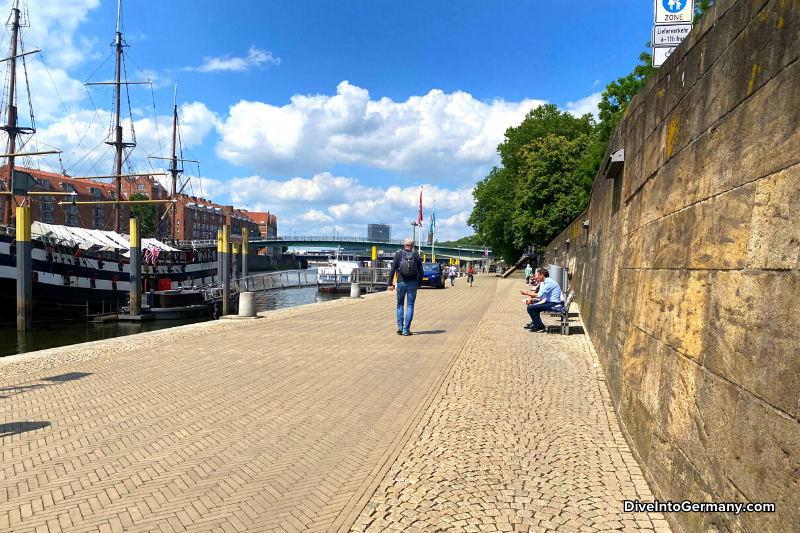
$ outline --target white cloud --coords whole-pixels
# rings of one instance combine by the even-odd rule
[[[267,67],[280,65],[281,61],[280,57],[273,56],[272,52],[260,49],[252,45],[246,57],[205,57],[203,65],[196,68],[189,67],[189,70],[196,70],[200,72],[241,71],[245,71],[252,67],[258,67],[262,66]]]
[[[261,102],[241,101],[231,107],[229,115],[218,128],[221,139],[215,148],[218,156],[234,164],[251,167],[259,171],[280,173],[302,171],[318,172],[331,164],[342,163],[428,175],[476,173],[480,175],[497,162],[496,148],[508,127],[519,124],[527,112],[544,102],[528,99],[515,103],[497,99],[487,102],[477,100],[467,93],[459,91],[449,94],[434,89],[424,96],[413,96],[404,102],[395,102],[388,98],[373,101],[366,90],[344,81],[337,86],[337,95],[295,95],[289,104],[279,107]]]
[[[597,117],[598,111],[598,105],[602,97],[602,92],[597,92],[574,102],[568,102],[566,107],[569,112],[575,116],[578,117],[582,116],[587,113],[590,113]]]
[[[333,218],[324,214],[324,213],[318,210],[310,209],[300,217],[302,220],[310,222],[332,222]]]
[[[267,211],[277,214],[282,228],[291,228],[305,235],[328,235],[335,229],[343,235],[365,235],[368,223],[390,223],[403,235],[411,233],[410,221],[416,220],[419,205],[420,187],[408,187],[390,186],[386,188],[362,186],[356,178],[336,176],[326,172],[307,178],[296,177],[285,181],[271,180],[256,176],[236,178],[229,181],[231,203],[241,207],[248,203],[252,211]],[[473,205],[472,188],[450,189],[433,185],[425,185],[423,193],[424,230],[428,227],[432,207],[435,199],[437,214],[437,239],[442,240],[461,237],[472,232],[465,224]]]

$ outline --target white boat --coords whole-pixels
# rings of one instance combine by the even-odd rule
[[[321,266],[317,268],[317,282],[320,292],[349,292],[351,283],[361,265],[358,261],[347,261],[340,259],[338,249],[337,253],[329,259],[327,266]]]

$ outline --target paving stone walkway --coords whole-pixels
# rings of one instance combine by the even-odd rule
[[[622,499],[653,501],[653,497],[621,433],[593,350],[585,335],[533,334],[521,328],[526,322],[519,289],[525,287],[522,276],[501,281],[496,298],[468,340],[445,383],[412,436],[350,531],[463,532],[500,531],[528,531],[591,532],[612,530],[670,532],[668,524],[659,513],[622,513]],[[545,323],[556,324],[558,320],[546,317]]]
[[[0,531],[331,531],[399,529],[464,531],[557,529],[561,531],[666,527],[657,515],[622,515],[622,498],[652,499],[616,425],[584,336],[533,335],[523,331],[517,281],[479,275],[475,286],[421,291],[414,327],[419,334],[405,339],[394,334],[393,297],[388,294],[332,306],[322,306],[276,320],[197,329],[123,349],[110,342],[107,353],[25,373],[0,373]]]

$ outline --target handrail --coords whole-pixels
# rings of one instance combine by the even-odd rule
[[[273,242],[280,243],[288,241],[295,242],[340,242],[369,243],[393,245],[403,246],[404,241],[396,239],[386,240],[378,240],[359,237],[343,237],[321,236],[284,236],[282,237],[273,237],[254,239],[250,242]],[[454,245],[441,243],[440,247],[455,249],[459,248],[465,251],[478,252],[484,252],[486,248],[467,245]],[[429,246],[427,243],[422,245]]]

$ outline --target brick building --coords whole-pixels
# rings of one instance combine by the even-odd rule
[[[72,199],[68,194],[75,192],[75,202],[114,201],[116,187],[114,182],[75,179],[56,173],[17,167],[18,171],[30,174],[39,184],[34,190],[43,192],[52,191],[53,195],[30,195],[33,221],[84,228],[114,230],[114,204],[59,205],[60,202]],[[213,203],[205,199],[186,195],[179,195],[176,222],[176,239],[184,240],[216,239],[218,230],[229,223],[232,235],[240,235],[243,228],[247,228],[251,236],[256,237],[259,233],[259,224],[245,211]],[[126,200],[135,193],[143,194],[151,199],[169,199],[169,192],[151,175],[132,178],[122,178],[122,199]],[[171,234],[171,216],[163,217],[170,204],[156,204],[157,222],[157,238],[168,238]],[[122,204],[120,226],[122,233],[128,233],[130,216],[130,204]],[[16,215],[12,202],[12,222]],[[23,196],[17,196],[18,203],[23,200]],[[0,177],[6,173],[0,167]]]
[[[277,219],[276,215],[266,212],[247,212],[248,216],[255,220],[258,226],[261,236],[266,239],[277,237]],[[259,255],[266,255],[270,257],[272,261],[279,262],[281,258],[282,252],[280,245],[272,247],[267,247],[259,250]]]
[[[247,229],[250,236],[254,239],[258,234],[258,225],[247,211],[235,209],[231,206],[223,206],[195,196],[180,195],[178,199],[178,207],[176,219],[176,237],[180,240],[191,240],[216,239],[218,231],[226,224],[231,225],[231,235],[241,235],[243,227]],[[170,224],[166,224],[167,232]]]
[[[92,229],[114,230],[114,222],[113,218],[114,208],[113,204],[77,205],[59,205],[60,202],[72,199],[71,193],[76,192],[75,202],[110,201],[115,200],[115,184],[106,182],[87,180],[77,180],[61,174],[32,169],[16,168],[17,171],[27,173],[37,181],[39,185],[32,190],[43,192],[52,191],[53,195],[30,195],[32,221]],[[121,231],[127,232],[130,216],[130,206],[123,204],[121,208]],[[17,204],[11,203],[11,214],[12,222],[16,215],[15,207],[23,201],[23,196],[16,196]],[[0,169],[0,175],[5,176],[7,172],[7,166]],[[123,199],[127,199],[126,191],[123,187],[122,193]]]

